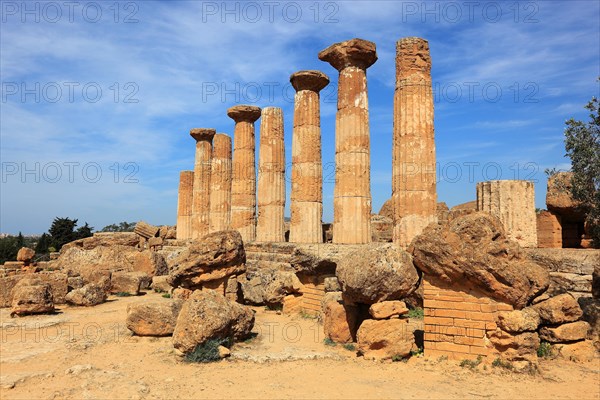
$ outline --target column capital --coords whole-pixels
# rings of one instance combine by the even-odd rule
[[[377,61],[376,47],[375,43],[363,39],[355,38],[347,41],[336,43],[323,50],[318,54],[318,58],[322,61],[328,62],[335,68],[340,71],[347,67],[354,66],[365,70]]]
[[[322,72],[317,70],[303,70],[293,73],[290,77],[290,81],[296,92],[303,90],[313,91],[318,93],[319,92],[328,85],[330,81],[328,76]]]
[[[243,122],[241,121],[253,123],[260,118],[261,114],[261,108],[255,106],[245,105],[235,105],[237,106],[230,107],[227,111],[227,115],[231,118],[236,122]]]
[[[213,138],[216,133],[216,130],[211,128],[194,128],[190,130],[190,136],[192,136],[197,142],[200,141],[212,141]]]

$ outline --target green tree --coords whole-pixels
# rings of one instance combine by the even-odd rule
[[[16,239],[16,244],[17,250],[25,246],[25,241],[24,237],[20,231]]]
[[[134,228],[135,228],[136,224],[135,222],[128,222],[124,221],[117,224],[111,224],[104,227],[101,231],[102,232],[133,232]]]
[[[54,248],[59,251],[61,247],[65,244],[77,239],[77,236],[74,230],[77,224],[77,219],[72,220],[68,218],[62,218],[56,217],[53,221],[51,226],[49,230],[49,234],[51,235],[51,243]]]
[[[590,112],[589,116],[590,120],[586,122],[571,119],[566,122],[565,137],[565,144],[566,154],[571,160],[573,176],[572,183],[572,193],[574,198],[580,201],[587,214],[586,223],[588,232],[590,233],[596,247],[600,247],[600,110],[598,100],[594,96],[585,107]]]
[[[86,221],[85,225],[77,229],[76,233],[77,239],[80,239],[92,236],[92,233],[93,227],[90,227]]]
[[[35,249],[36,254],[45,254],[49,253],[49,249],[51,242],[51,238],[47,233],[43,233],[41,237],[39,239],[35,248]]]
[[[8,236],[0,239],[0,265],[7,261],[15,261],[18,251],[20,247],[17,247],[17,237],[13,236]]]

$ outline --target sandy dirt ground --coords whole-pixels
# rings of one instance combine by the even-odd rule
[[[170,337],[161,338],[135,337],[125,327],[126,305],[133,302],[162,299],[159,294],[149,293],[144,296],[124,298],[111,297],[109,302],[92,308],[61,307],[55,315],[9,318],[9,309],[0,310],[1,336],[0,363],[0,399],[129,399],[222,398],[327,398],[356,399],[377,398],[494,399],[547,399],[551,398],[600,399],[600,360],[582,365],[563,360],[543,360],[537,375],[519,374],[496,368],[479,366],[476,370],[459,367],[458,362],[414,357],[407,362],[377,362],[365,360],[339,345],[334,347],[324,345],[322,327],[317,321],[299,316],[286,316],[257,307],[256,338],[234,345],[231,358],[210,364],[189,364],[181,361],[174,351]]]

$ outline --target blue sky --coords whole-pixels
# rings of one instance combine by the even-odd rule
[[[599,1],[445,2],[379,1],[269,2],[155,1],[37,2],[3,1],[0,38],[2,94],[0,119],[2,178],[0,196],[0,232],[32,234],[45,232],[55,216],[77,218],[99,229],[114,222],[144,220],[156,224],[175,224],[179,170],[193,169],[194,143],[188,132],[192,127],[210,127],[232,135],[234,122],[226,116],[226,109],[236,103],[283,107],[285,123],[286,155],[290,160],[293,113],[293,90],[289,84],[289,74],[302,69],[319,69],[331,77],[331,84],[321,94],[324,177],[324,221],[333,220],[334,152],[337,71],[317,58],[318,52],[333,43],[357,37],[376,42],[379,59],[367,72],[370,103],[373,213],[391,196],[391,159],[393,95],[395,80],[395,42],[402,37],[419,36],[430,42],[435,103],[435,128],[438,163],[438,199],[451,206],[475,199],[475,182],[491,179],[536,179],[536,207],[545,207],[545,168],[569,169],[563,146],[564,121],[571,117],[588,119],[583,107],[592,96],[599,97],[600,55],[600,5]]]

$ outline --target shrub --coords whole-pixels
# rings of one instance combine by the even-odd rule
[[[393,362],[400,362],[398,361],[406,362],[408,361],[408,357],[405,357],[399,354],[395,354],[397,355],[393,355],[391,359],[392,359]]]
[[[355,351],[356,349],[355,345],[352,343],[347,343],[343,345],[343,348],[349,351]]]
[[[315,315],[311,313],[306,311],[307,310],[301,310],[299,314],[301,318],[306,319],[318,319],[318,315]]]
[[[421,347],[420,347],[416,350],[411,350],[410,354],[414,357],[422,357],[424,353],[424,349]]]
[[[169,293],[163,293],[162,296],[164,298],[171,298],[171,294]]]
[[[415,308],[409,310],[408,315],[409,318],[418,319],[423,319],[424,315],[424,311],[423,309],[419,307],[415,307]]]
[[[508,370],[512,370],[513,368],[513,364],[507,361],[503,361],[499,358],[496,358],[492,363],[492,367],[498,367],[503,368]]]
[[[537,350],[537,355],[538,357],[547,358],[552,356],[553,354],[553,349],[551,344],[547,342],[543,341],[542,341],[539,346]]]
[[[231,340],[227,338],[224,339],[220,338],[210,339],[204,343],[196,346],[194,350],[190,353],[186,354],[185,359],[186,362],[195,363],[207,363],[217,361],[221,359],[219,352],[219,346],[223,346],[228,347],[231,345]]]
[[[480,365],[483,359],[481,355],[479,355],[476,360],[463,359],[460,364],[461,367],[468,367],[472,369],[474,369],[479,365]]]
[[[338,344],[330,338],[325,338],[323,342],[324,344],[328,346],[334,347]]]

